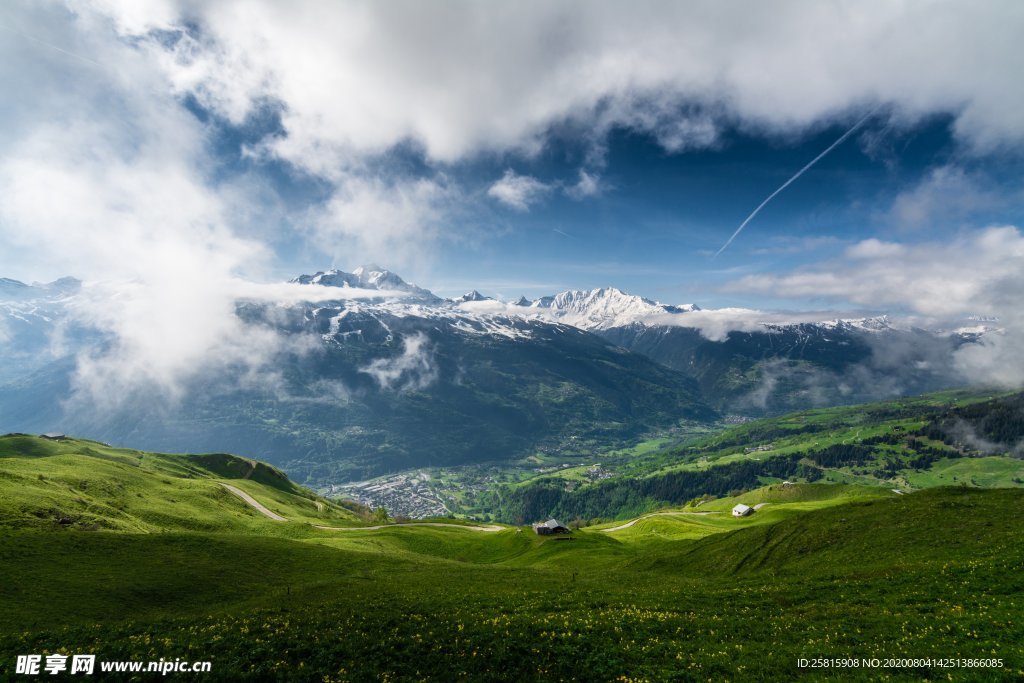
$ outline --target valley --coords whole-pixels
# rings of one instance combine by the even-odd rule
[[[175,390],[179,397],[171,402],[154,386],[100,389],[84,381],[83,368],[112,352],[109,338],[76,314],[83,296],[80,282],[68,278],[47,284],[27,285],[12,281],[0,291],[0,316],[10,333],[0,339],[0,350],[9,361],[0,374],[0,431],[57,431],[154,450],[243,452],[283,468],[294,480],[320,490],[397,475],[412,481],[418,471],[452,471],[462,485],[433,493],[400,513],[428,514],[476,508],[459,500],[463,492],[473,493],[477,466],[495,467],[514,481],[530,476],[531,457],[543,467],[593,465],[592,459],[658,438],[682,443],[690,436],[735,422],[815,407],[854,403],[964,385],[965,379],[950,370],[955,353],[1001,334],[996,321],[950,328],[922,329],[884,317],[780,323],[775,315],[753,324],[739,321],[734,330],[709,329],[724,313],[689,304],[663,304],[610,287],[567,291],[530,300],[500,301],[475,292],[453,299],[442,298],[386,269],[370,266],[298,276],[287,284],[288,303],[240,297],[227,314],[244,339],[261,339],[270,349],[262,367],[215,366],[191,373]],[[415,487],[398,485],[416,499]]]
[[[544,454],[513,463],[493,463],[447,468],[428,468],[320,490],[324,493],[351,497],[373,507],[384,506],[391,514],[410,517],[444,515],[493,519],[508,523],[552,513],[574,520],[618,519],[671,505],[683,504],[703,495],[724,495],[735,490],[788,480],[848,484],[909,491],[935,486],[963,484],[986,487],[1010,487],[1024,484],[1024,464],[1015,451],[1022,438],[1020,395],[956,390],[879,404],[813,410],[733,425],[722,422],[643,441],[633,447],[587,455]],[[1006,442],[986,452],[938,433],[939,425],[974,405],[978,411],[1003,411],[1008,425],[1000,437]],[[434,507],[422,507],[421,497],[426,494]]]
[[[0,683],[94,680],[122,683],[754,683],[795,682],[1018,683],[1024,681],[1024,53],[1024,3],[1004,0],[714,2],[315,0],[11,0],[0,15]]]
[[[918,383],[882,387],[886,401],[840,405],[875,395],[864,369],[882,338],[947,355],[978,337],[892,329],[887,321],[774,324],[714,341],[680,326],[657,327],[651,321],[700,314],[697,306],[666,306],[604,288],[508,304],[474,294],[443,300],[385,270],[307,275],[290,284],[319,298],[285,306],[239,301],[234,314],[249,327],[297,344],[279,355],[273,383],[235,379],[224,367],[189,384],[173,411],[138,397],[97,412],[74,407],[75,356],[20,355],[0,389],[0,419],[51,435],[28,435],[23,427],[0,438],[0,657],[0,677],[20,653],[92,652],[102,661],[179,659],[211,662],[210,680],[362,681],[367,680],[724,680],[835,679],[837,671],[806,671],[799,662],[825,659],[913,662],[842,671],[842,680],[1014,680],[1024,675],[1024,632],[1019,625],[1024,529],[1014,511],[1024,504],[1024,394],[977,387],[903,396],[952,381],[921,372]],[[16,288],[14,342],[44,333],[77,294],[66,284]],[[853,376],[867,383],[821,406],[812,385]],[[95,331],[68,327],[71,341],[97,352]],[[531,525],[553,519],[566,531],[542,536]],[[182,454],[135,449],[177,445]]]

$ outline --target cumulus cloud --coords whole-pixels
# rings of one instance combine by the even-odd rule
[[[974,315],[997,316],[1004,333],[987,335],[977,344],[965,346],[957,352],[954,361],[967,380],[1010,386],[1024,386],[1024,316],[1019,305],[1024,292],[1024,235],[1014,226],[998,226],[964,233],[950,242],[905,244],[869,239],[848,247],[843,258],[782,275],[753,275],[742,278],[726,287],[729,291],[768,292],[781,297],[825,298],[878,308],[901,309],[909,313],[938,318]]]
[[[585,164],[599,169],[609,133],[620,128],[651,136],[671,153],[720,145],[724,128],[738,127],[757,134],[791,136],[834,123],[852,122],[863,108],[885,103],[896,125],[909,125],[937,112],[950,114],[965,149],[981,152],[1024,141],[1024,92],[1016,85],[1021,67],[1017,39],[1024,22],[1024,9],[1009,1],[980,9],[955,3],[902,3],[880,8],[853,2],[807,4],[796,0],[744,7],[713,2],[680,3],[652,1],[629,7],[616,2],[525,2],[511,6],[455,0],[441,9],[414,1],[323,3],[312,0],[283,4],[269,0],[225,0],[211,4],[184,0],[71,0],[78,28],[113,31],[141,62],[164,75],[156,90],[198,105],[237,126],[269,107],[280,117],[280,126],[246,147],[255,158],[280,161],[329,184],[330,205],[312,210],[311,243],[332,255],[358,250],[363,260],[380,260],[410,251],[408,244],[428,245],[460,236],[452,214],[479,195],[438,178],[440,170],[494,155],[539,155],[554,131],[573,131],[591,147]],[[513,175],[494,183],[487,195],[522,212],[548,192],[537,179]],[[553,183],[573,199],[595,195],[601,187],[586,170],[576,182]],[[423,165],[390,164],[397,149],[421,157]],[[384,225],[365,219],[380,212]]]
[[[531,205],[537,202],[550,191],[550,187],[546,184],[531,176],[519,175],[509,168],[500,179],[490,186],[486,194],[511,208],[520,211],[527,211]]]
[[[107,283],[86,289],[73,311],[79,319],[110,333],[115,340],[105,353],[80,359],[77,386],[95,396],[120,396],[125,382],[150,383],[175,395],[184,377],[203,370],[207,363],[257,358],[260,343],[242,349],[240,329],[224,284],[248,268],[258,266],[268,254],[262,244],[234,231],[225,219],[231,208],[205,178],[202,129],[168,97],[152,96],[164,77],[140,61],[134,50],[107,43],[75,46],[121,68],[114,77],[87,67],[65,96],[75,100],[51,119],[16,121],[20,134],[6,150],[0,166],[0,218],[5,242],[32,254],[31,264]],[[26,92],[26,105],[47,94]],[[27,67],[60,81],[39,64]],[[120,116],[107,116],[106,108],[113,108]]]
[[[0,137],[0,235],[5,273],[17,275],[20,268],[28,280],[44,274],[73,274],[88,282],[68,307],[69,325],[82,325],[102,332],[106,343],[79,356],[72,385],[82,402],[98,406],[131,400],[140,390],[155,398],[179,399],[192,380],[215,370],[227,371],[226,381],[247,382],[270,370],[275,354],[296,348],[269,329],[244,324],[234,313],[238,298],[296,300],[298,287],[260,287],[250,281],[267,267],[271,251],[252,231],[253,225],[232,220],[259,210],[260,197],[215,180],[204,127],[180,105],[167,86],[166,75],[143,54],[120,40],[89,11],[75,16],[59,5],[26,5],[23,26],[32,26],[32,38],[0,40],[0,72],[11,88],[6,94],[19,106],[4,110],[5,135]]]
[[[987,209],[997,208],[1005,204],[1007,200],[1004,193],[991,189],[983,178],[956,165],[945,165],[933,169],[916,185],[898,194],[893,201],[888,213],[890,221],[903,230],[930,228],[964,222],[976,214]]]
[[[848,247],[844,258],[783,275],[753,275],[745,277],[726,287],[726,291],[760,291],[783,297],[830,298],[873,307],[900,307],[923,315],[942,316],[975,314],[1006,315],[1007,296],[1024,293],[1024,237],[1016,227],[1003,226],[968,232],[950,242],[906,244],[869,239]]]
[[[624,4],[608,2],[449,3],[441,7],[418,2],[279,3],[268,0],[70,0],[66,3],[14,2],[0,47],[0,72],[8,105],[0,115],[0,236],[4,274],[29,279],[70,274],[92,281],[76,314],[109,332],[114,341],[106,354],[82,359],[79,380],[99,395],[126,378],[140,378],[172,395],[211,364],[247,369],[265,366],[279,347],[272,333],[243,326],[231,312],[244,280],[262,277],[272,266],[267,232],[253,226],[265,203],[256,187],[229,185],[208,128],[192,112],[196,106],[241,128],[255,113],[272,108],[281,124],[247,147],[252,158],[285,162],[291,170],[322,182],[326,199],[309,210],[302,235],[339,261],[359,249],[369,258],[418,259],[430,242],[448,234],[463,191],[444,178],[448,166],[495,154],[537,155],[554,128],[583,130],[597,148],[616,127],[654,136],[670,152],[719,144],[722,125],[788,135],[840,120],[866,104],[889,103],[895,119],[910,123],[937,112],[949,112],[966,150],[981,151],[1024,140],[1024,90],[1018,87],[1023,6],[1010,2],[979,8],[960,3],[874,5],[793,1],[741,7],[717,2]],[[1004,310],[1014,299],[998,300],[990,292],[1008,292],[1018,233],[1007,227],[957,245],[931,245],[901,253],[881,243],[848,254],[865,276],[840,263],[836,272],[812,271],[744,284],[876,305],[895,302],[923,312]],[[523,211],[549,191],[541,181],[509,171],[488,194]],[[926,262],[971,263],[965,253],[979,259],[977,268],[946,278]],[[582,171],[577,184],[564,190],[584,197],[599,187],[596,177]],[[390,164],[403,149],[416,163]],[[893,274],[903,262],[919,279]]]
[[[372,261],[385,255],[389,263],[397,266],[414,265],[424,257],[425,250],[452,212],[451,204],[456,201],[453,190],[444,183],[434,179],[386,179],[375,177],[349,176],[336,190],[327,202],[313,212],[313,220],[308,231],[313,241],[337,263],[352,259],[354,253]]]
[[[241,120],[255,103],[270,98],[283,103],[286,135],[272,142],[277,153],[304,167],[355,153],[378,153],[404,140],[416,140],[432,159],[450,163],[483,150],[536,152],[553,122],[578,121],[593,125],[630,127],[652,133],[670,150],[715,144],[719,122],[727,117],[755,126],[791,132],[866,103],[893,102],[900,118],[911,120],[936,111],[954,113],[957,133],[970,145],[984,149],[1024,135],[1020,116],[1024,95],[1016,85],[1021,64],[1016,47],[1024,12],[1016,2],[1002,2],[980,9],[960,3],[900,3],[880,7],[851,2],[808,4],[794,0],[763,5],[651,2],[628,6],[613,2],[517,3],[514,7],[468,2],[449,3],[443,10],[416,2],[282,3],[233,0],[221,2],[95,0],[87,4],[113,17],[119,31],[157,58],[178,91],[194,95],[232,120]]]
[[[600,195],[604,188],[599,174],[593,173],[589,173],[584,169],[580,169],[578,179],[576,183],[565,188],[565,194],[574,199],[579,200]]]
[[[376,359],[359,371],[371,376],[383,390],[392,390],[401,392],[424,389],[434,383],[438,377],[438,370],[434,361],[431,345],[427,336],[421,332],[403,338],[403,351],[399,356]]]

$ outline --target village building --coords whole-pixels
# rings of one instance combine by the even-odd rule
[[[557,520],[552,518],[545,522],[532,525],[535,532],[540,535],[565,534],[570,533],[569,528]]]
[[[732,515],[735,517],[742,517],[750,515],[754,512],[754,508],[741,503],[738,503],[732,510]]]

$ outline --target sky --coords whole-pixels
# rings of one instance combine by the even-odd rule
[[[1018,83],[1024,68],[1024,5],[1018,2],[637,2],[339,2],[248,0],[12,0],[0,9],[0,276],[31,282],[71,275],[96,284],[97,318],[138,342],[158,309],[168,331],[181,319],[217,320],[244,288],[321,270],[375,263],[445,296],[473,289],[506,299],[609,285],[667,303],[766,310],[836,310],[932,317],[999,316],[1012,328],[1019,314],[1024,274],[1024,91]],[[852,134],[771,200],[719,255],[722,246],[758,205],[858,123]]]

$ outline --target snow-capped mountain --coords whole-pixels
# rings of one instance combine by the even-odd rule
[[[695,305],[674,306],[666,305],[639,296],[627,294],[616,288],[609,287],[589,290],[570,290],[551,296],[543,297],[530,302],[520,299],[515,305],[521,308],[534,309],[521,314],[528,315],[541,311],[545,317],[589,331],[602,330],[658,320],[664,321],[664,317],[699,310]]]
[[[338,270],[319,271],[312,275],[302,275],[290,281],[298,284],[327,286],[331,287],[379,290],[386,293],[389,297],[408,302],[413,301],[424,304],[442,304],[445,300],[435,295],[430,291],[406,282],[397,274],[374,265],[365,265],[357,268],[351,273]]]
[[[65,400],[74,385],[77,358],[116,349],[109,336],[90,348],[68,348],[69,354],[0,381],[0,431],[63,431],[110,442],[130,442],[158,450],[201,452],[236,451],[276,463],[302,482],[322,484],[428,465],[453,465],[524,457],[541,451],[592,450],[626,446],[641,435],[673,428],[682,420],[712,420],[718,415],[702,401],[695,381],[640,354],[631,353],[587,331],[547,319],[507,314],[508,305],[471,292],[458,300],[444,300],[384,269],[365,267],[352,272],[328,271],[294,278],[296,286],[316,288],[305,302],[240,299],[234,310],[244,329],[277,340],[269,368],[239,379],[237,366],[214,366],[184,383],[172,409],[146,397],[113,405],[100,415],[67,410]],[[367,290],[380,290],[381,297],[367,296]]]
[[[451,301],[456,304],[469,302],[492,301],[495,299],[482,295],[481,293],[474,289]]]
[[[481,328],[476,323],[488,323],[482,327],[494,328],[495,320],[502,322],[497,326],[507,331],[508,321],[515,319],[538,320],[559,323],[595,333],[603,333],[622,328],[644,328],[677,327],[701,329],[701,322],[688,315],[703,310],[696,304],[670,305],[608,287],[585,290],[569,290],[531,300],[523,297],[513,302],[502,302],[473,290],[453,299],[444,299],[423,288],[407,283],[397,274],[377,266],[362,266],[349,273],[338,270],[323,271],[294,278],[291,283],[363,290],[374,289],[382,291],[382,298],[347,297],[343,291],[338,293],[338,301],[346,301],[345,310],[381,310],[393,315],[415,315],[456,320],[475,329]],[[757,324],[759,330],[769,334],[790,333],[800,336],[821,334],[827,332],[886,332],[894,329],[892,321],[885,315],[873,317],[832,319],[794,322],[764,321]],[[754,312],[736,311],[741,315]]]
[[[81,289],[81,281],[67,277],[48,283],[35,283],[29,284],[6,278],[0,278],[0,382],[7,381],[36,368],[53,359],[50,351],[52,336],[56,323],[64,317],[65,307]],[[63,333],[65,337],[73,337],[77,330],[65,327]]]
[[[416,296],[370,302],[340,301],[311,310],[328,342],[336,335],[365,335],[394,323],[366,324],[367,320],[385,321],[410,316],[431,321],[458,334],[526,340],[537,331],[530,323],[556,324],[588,332],[632,352],[639,353],[698,380],[705,398],[718,409],[740,412],[768,412],[932,390],[963,382],[952,369],[951,355],[963,344],[974,343],[993,330],[983,324],[928,331],[886,316],[814,319],[804,315],[764,314],[748,310],[704,310],[693,304],[672,306],[609,287],[587,290],[571,290],[531,300],[496,301],[474,290],[456,299],[426,301]],[[303,276],[295,281],[316,283],[316,276]]]
[[[915,393],[965,383],[953,370],[952,353],[992,332],[992,319],[927,332],[884,317],[789,321],[785,315],[667,305],[613,288],[571,290],[532,300],[498,301],[475,290],[447,300],[380,267],[363,266],[350,273],[333,269],[293,278],[287,302],[245,299],[236,303],[235,314],[245,326],[286,341],[274,361],[273,387],[239,384],[232,368],[215,369],[196,381],[173,422],[152,406],[127,405],[107,422],[76,421],[54,397],[70,393],[78,359],[113,348],[111,331],[69,332],[67,308],[74,303],[79,282],[67,279],[40,286],[0,279],[0,418],[0,431],[46,431],[54,428],[108,441],[131,441],[155,450],[236,450],[276,462],[306,482],[346,479],[419,465],[501,459],[571,444],[593,450],[675,424],[682,418],[710,419],[716,411],[751,415]],[[51,354],[51,332],[60,329],[60,343]]]

